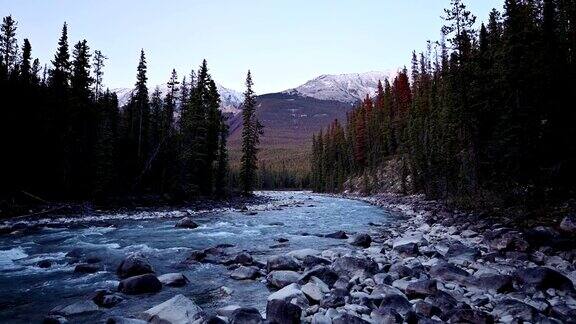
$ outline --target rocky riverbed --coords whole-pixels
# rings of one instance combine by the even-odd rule
[[[84,322],[88,319],[104,319],[109,323],[365,323],[494,323],[565,323],[574,322],[576,318],[574,219],[569,215],[557,226],[518,230],[478,216],[448,210],[436,203],[424,201],[421,197],[377,196],[359,199],[379,207],[371,209],[360,203],[348,203],[341,199],[300,193],[297,205],[277,204],[276,216],[294,218],[270,218],[265,209],[244,211],[242,215],[283,230],[257,233],[235,241],[227,240],[200,248],[179,250],[178,266],[159,267],[156,256],[140,251],[125,253],[106,274],[117,278],[114,285],[95,290],[82,299],[54,307],[45,315],[44,323]],[[198,231],[206,220],[186,216],[169,225],[181,231]],[[100,272],[99,263],[82,255],[74,265],[74,271],[80,273]],[[210,275],[216,275],[220,286],[215,290],[196,291]],[[202,274],[188,269],[200,269],[207,266],[211,274]],[[205,303],[205,294],[212,295],[217,302]],[[100,312],[98,317],[84,317],[80,314]]]

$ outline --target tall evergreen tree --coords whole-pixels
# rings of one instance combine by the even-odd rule
[[[18,54],[18,48],[16,36],[17,24],[15,20],[10,15],[3,18],[2,24],[0,28],[0,57],[2,61],[2,64],[9,74],[15,67],[17,63],[16,59]]]
[[[252,193],[256,185],[257,179],[257,166],[258,160],[257,156],[259,140],[263,128],[256,116],[256,97],[252,89],[253,85],[253,79],[249,70],[246,79],[246,90],[244,93],[244,99],[242,115],[243,119],[242,140],[242,153],[240,175],[240,188],[243,194],[248,195]]]

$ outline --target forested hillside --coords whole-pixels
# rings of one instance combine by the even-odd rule
[[[315,191],[339,192],[348,189],[368,192],[386,189],[402,193],[421,192],[432,198],[446,199],[470,207],[517,204],[535,205],[574,197],[576,173],[576,87],[576,2],[564,0],[505,0],[503,13],[493,9],[487,21],[475,29],[475,17],[460,0],[453,0],[444,15],[443,39],[435,43],[429,42],[425,51],[413,54],[410,70],[406,69],[392,80],[383,80],[376,97],[368,97],[350,113],[345,121],[336,120],[330,127],[314,137],[312,152],[312,185]]]

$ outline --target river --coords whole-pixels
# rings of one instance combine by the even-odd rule
[[[396,219],[397,215],[359,201],[313,194],[308,192],[261,192],[273,198],[269,204],[249,206],[257,214],[253,215],[237,210],[223,209],[195,214],[192,219],[200,225],[197,229],[182,229],[174,227],[178,219],[170,212],[157,213],[105,214],[58,220],[59,224],[50,224],[35,232],[4,235],[0,236],[0,323],[37,323],[56,306],[90,299],[97,289],[115,289],[119,281],[114,270],[125,256],[133,252],[141,252],[150,260],[157,274],[180,272],[186,275],[192,282],[181,288],[164,287],[159,293],[151,295],[124,296],[125,300],[115,307],[68,318],[71,323],[103,322],[112,315],[133,316],[180,293],[190,298],[207,311],[231,304],[255,307],[264,313],[270,291],[262,281],[237,281],[229,278],[229,271],[224,265],[208,264],[183,265],[182,261],[193,251],[221,244],[233,244],[235,249],[248,251],[255,259],[265,262],[268,256],[305,248],[323,249],[340,246],[351,247],[343,240],[330,239],[307,234],[331,233],[340,230],[350,233],[377,230],[369,224],[385,224]],[[101,270],[93,274],[74,274],[74,265],[66,254],[73,251],[84,258],[93,257],[101,259]],[[48,268],[40,268],[38,262],[48,259],[52,265]],[[231,295],[222,291],[223,286],[233,289]],[[277,238],[287,238],[287,243],[279,244]]]

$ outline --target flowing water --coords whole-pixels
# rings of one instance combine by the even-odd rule
[[[256,259],[264,262],[268,256],[305,248],[323,249],[347,245],[346,241],[319,237],[309,234],[330,233],[341,229],[348,233],[369,231],[372,227],[368,223],[384,224],[394,220],[397,215],[359,201],[312,194],[308,192],[263,192],[274,199],[269,204],[249,207],[258,214],[252,215],[235,210],[224,209],[195,214],[193,219],[201,226],[195,229],[180,229],[175,227],[177,212],[150,213],[133,213],[129,215],[95,215],[88,217],[52,220],[39,230],[31,233],[0,236],[0,323],[37,323],[55,307],[90,299],[98,288],[116,289],[118,282],[115,269],[125,256],[133,252],[141,252],[150,260],[157,274],[183,272],[190,280],[190,284],[180,288],[164,287],[159,293],[151,295],[124,296],[125,300],[115,307],[69,317],[71,323],[103,322],[110,316],[133,316],[178,294],[183,294],[208,311],[230,304],[255,307],[264,312],[270,291],[262,281],[236,281],[231,279],[225,266],[212,264],[182,265],[191,251],[226,243],[235,245],[235,249],[248,251]],[[102,270],[93,274],[76,274],[67,253],[72,251],[82,258],[96,257],[101,259]],[[37,263],[47,259],[53,263],[50,268],[40,268]],[[287,243],[279,245],[276,240],[281,237],[288,239]],[[222,291],[224,286],[233,289],[231,296]]]

